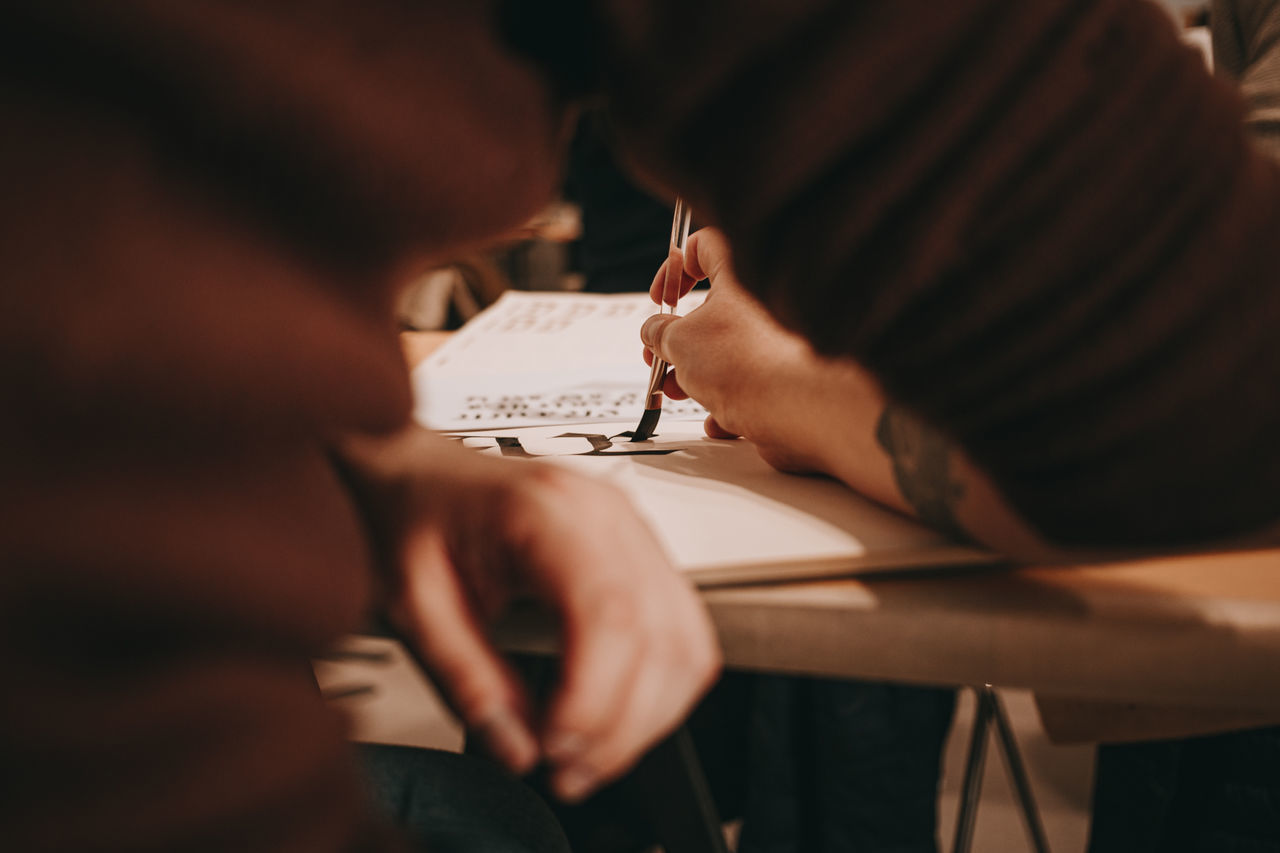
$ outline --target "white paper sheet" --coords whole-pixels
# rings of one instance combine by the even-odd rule
[[[475,318],[413,372],[418,420],[434,429],[472,429],[636,419],[643,413],[649,369],[643,362],[639,328],[656,309],[646,294],[596,295],[566,293],[508,292],[495,304]],[[663,421],[704,419],[707,411],[694,402],[664,402]],[[696,291],[682,299],[679,308],[682,314],[702,303],[704,292]]]
[[[707,439],[699,422],[663,421],[652,440],[632,443],[624,434],[636,425],[626,422],[459,433],[452,434],[465,446],[488,455],[547,460],[616,484],[652,527],[672,563],[702,585],[768,579],[821,577],[895,569],[992,562],[989,554],[950,543],[945,537],[867,500],[832,479],[782,474],[765,463],[749,442]]]

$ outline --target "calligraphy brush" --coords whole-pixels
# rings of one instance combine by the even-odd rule
[[[681,197],[676,197],[667,263],[664,274],[662,296],[657,313],[674,313],[685,266],[684,252],[691,224],[691,210]],[[663,394],[661,389],[669,364],[654,355],[646,397],[646,406],[642,417],[631,438],[632,442],[645,441],[652,437],[662,411]]]

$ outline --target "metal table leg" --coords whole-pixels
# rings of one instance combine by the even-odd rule
[[[986,687],[994,713],[993,717],[1005,760],[1006,768],[1013,783],[1028,836],[1035,853],[1049,853],[1049,847],[1027,773],[1005,709],[997,693],[991,687]]]
[[[999,746],[1019,804],[1020,810],[1032,848],[1037,853],[1049,853],[1049,848],[1027,773],[1005,709],[994,688],[990,684],[973,688],[976,701],[975,713],[953,845],[953,853],[970,853],[981,791],[989,729],[994,725],[999,739]]]

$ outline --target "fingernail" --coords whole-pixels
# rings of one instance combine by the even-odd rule
[[[555,777],[553,784],[557,794],[564,802],[575,803],[583,799],[595,788],[597,776],[590,768],[579,765],[568,768]]]
[[[517,773],[526,772],[532,768],[537,759],[537,744],[533,736],[518,716],[508,708],[500,707],[485,717],[475,728],[489,749],[497,759]]]
[[[586,750],[586,740],[581,734],[574,732],[559,732],[547,736],[544,743],[544,753],[549,760],[556,763],[569,763]]]

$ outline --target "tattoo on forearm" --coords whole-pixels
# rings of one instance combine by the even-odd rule
[[[953,447],[945,437],[907,412],[893,405],[887,405],[876,427],[876,440],[891,458],[897,484],[903,496],[924,523],[958,538],[971,538],[956,519],[954,508],[964,493],[963,483],[953,478],[951,467]]]

